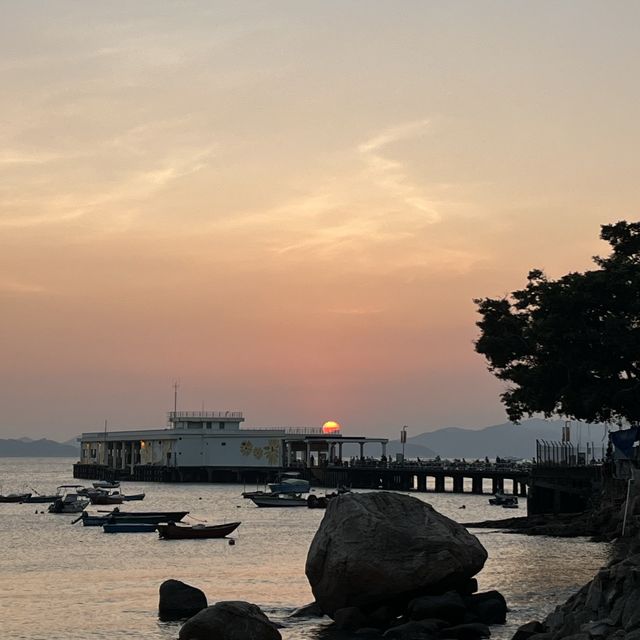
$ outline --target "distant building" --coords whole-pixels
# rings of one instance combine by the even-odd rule
[[[168,414],[169,427],[162,429],[83,433],[81,437],[80,465],[97,465],[133,474],[135,466],[177,467],[274,468],[321,465],[342,462],[344,444],[357,445],[358,456],[386,454],[387,438],[346,437],[338,432],[325,433],[319,428],[259,428],[243,429],[239,426],[244,420],[242,412],[200,411],[173,411]],[[365,445],[376,444],[381,448],[376,451],[365,450]]]

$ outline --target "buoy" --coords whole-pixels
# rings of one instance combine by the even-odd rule
[[[235,545],[235,540],[231,538],[230,540],[229,538],[229,545],[231,546]]]
[[[202,497],[199,497],[199,500],[202,500]]]

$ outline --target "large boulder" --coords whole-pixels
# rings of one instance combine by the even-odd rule
[[[207,607],[207,600],[205,594],[199,589],[177,580],[170,579],[162,583],[159,590],[159,616],[164,620],[177,620],[183,618],[189,618]]]
[[[248,640],[281,640],[281,634],[257,605],[241,601],[222,601],[201,611],[186,622],[179,631],[179,640]]]
[[[410,496],[385,492],[349,493],[332,499],[309,549],[306,564],[306,574],[317,602],[324,612],[332,616],[337,609],[354,606],[366,611],[383,604],[396,604],[424,594],[437,594],[460,587],[468,589],[469,579],[482,569],[488,555],[479,541],[462,526],[438,513],[428,504]]]

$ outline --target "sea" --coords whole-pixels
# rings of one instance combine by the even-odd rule
[[[71,524],[76,516],[47,514],[45,505],[0,503],[0,628],[5,638],[36,640],[115,639],[167,640],[177,638],[181,623],[160,622],[157,615],[159,585],[168,578],[182,580],[205,591],[210,604],[223,600],[244,600],[257,604],[272,618],[285,625],[281,632],[285,640],[314,640],[349,637],[331,632],[328,619],[289,619],[295,609],[314,600],[304,572],[307,550],[325,512],[311,509],[261,509],[241,497],[242,490],[256,490],[255,486],[208,484],[171,484],[122,482],[122,493],[146,493],[145,501],[126,503],[126,510],[189,510],[192,523],[203,521],[214,524],[241,520],[232,545],[228,540],[160,540],[156,533],[132,534],[105,534],[101,528]],[[497,589],[505,596],[509,609],[507,625],[492,627],[492,637],[498,640],[509,639],[520,624],[543,617],[587,581],[609,559],[609,545],[588,540],[525,536],[484,529],[471,530],[488,551],[488,559],[478,579],[481,590]],[[89,482],[72,478],[73,458],[0,458],[0,483],[3,494],[33,489],[41,493],[55,492],[57,485]],[[448,517],[462,523],[526,514],[524,505],[517,511],[488,505],[488,495],[412,493]],[[89,507],[90,512],[107,507]]]

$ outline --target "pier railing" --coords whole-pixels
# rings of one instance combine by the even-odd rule
[[[563,442],[540,440],[536,440],[536,461],[539,466],[585,466],[602,464],[606,453],[606,446],[592,442],[582,443]]]
[[[217,419],[222,418],[239,419],[243,418],[243,412],[223,411],[171,411],[167,413],[169,421],[179,420],[186,418],[194,418]]]

